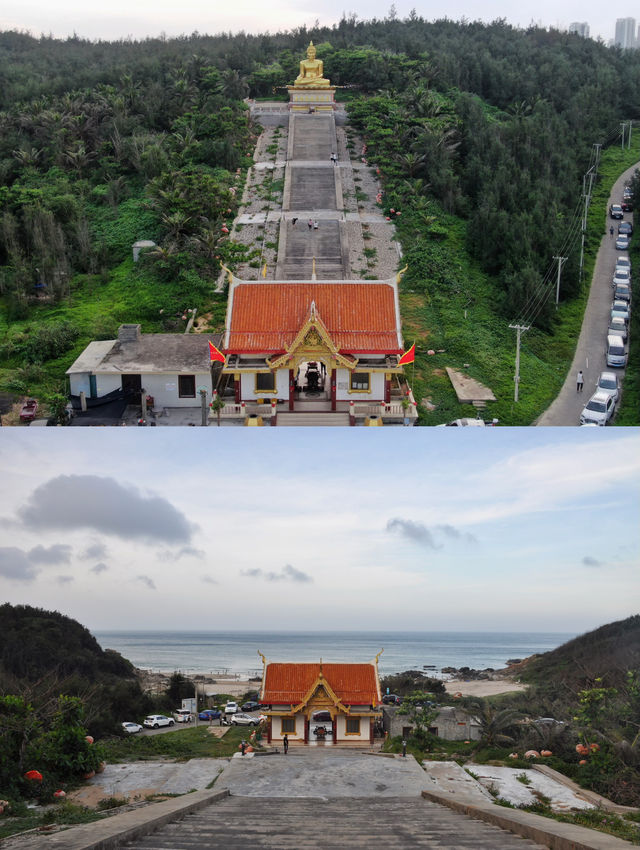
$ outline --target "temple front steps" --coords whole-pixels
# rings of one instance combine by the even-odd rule
[[[545,850],[540,845],[421,798],[343,798],[335,799],[302,797],[268,798],[229,796],[186,816],[183,820],[165,825],[155,832],[120,846],[136,850],[209,850],[214,847],[229,850],[352,850],[427,848],[452,850]]]
[[[290,426],[305,427],[350,426],[350,420],[349,413],[335,412],[323,412],[316,411],[312,412],[278,412],[277,419],[277,426],[290,427]]]

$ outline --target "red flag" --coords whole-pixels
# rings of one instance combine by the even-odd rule
[[[403,353],[398,362],[398,366],[404,365],[415,362],[415,341],[412,346],[405,352]]]
[[[209,341],[210,361],[212,362],[217,361],[225,363],[225,356],[219,349],[215,347],[211,341]]]

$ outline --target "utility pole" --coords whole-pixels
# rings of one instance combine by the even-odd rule
[[[633,123],[630,119],[629,124],[628,144],[629,145],[627,145],[630,150],[631,147],[632,126]]]
[[[596,150],[596,152],[595,175],[597,176],[599,164],[600,154],[602,146],[600,143],[594,143],[594,147]]]
[[[518,403],[519,391],[520,369],[520,354],[521,332],[526,331],[530,328],[530,326],[516,325],[509,325],[509,327],[517,330],[517,342],[515,366],[515,373],[514,380],[515,384],[514,393],[514,401]]]
[[[559,299],[560,284],[561,272],[562,265],[567,259],[567,257],[555,256],[552,258],[558,261],[557,279],[556,292],[556,310],[558,309]]]
[[[624,123],[621,123],[621,147],[622,151],[624,149],[625,131],[626,123],[622,122]]]

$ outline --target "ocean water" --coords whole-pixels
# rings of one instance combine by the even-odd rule
[[[102,631],[93,633],[102,648],[116,650],[140,669],[165,672],[180,671],[186,674],[238,674],[242,677],[260,675],[262,671],[261,653],[271,662],[312,662],[321,660],[328,663],[367,662],[383,649],[379,662],[379,674],[387,675],[411,669],[424,670],[430,674],[439,673],[443,667],[503,668],[509,659],[522,658],[554,649],[572,638],[575,634],[557,633],[444,632],[277,632],[269,631],[241,632]]]

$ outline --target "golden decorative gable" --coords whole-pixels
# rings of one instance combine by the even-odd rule
[[[285,367],[296,370],[300,363],[310,360],[322,360],[329,370],[338,366],[354,369],[358,361],[356,357],[341,355],[318,312],[314,300],[310,306],[309,314],[285,354],[267,360],[268,365],[273,369]]]

